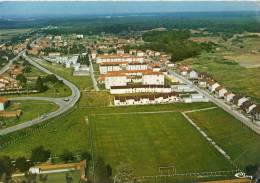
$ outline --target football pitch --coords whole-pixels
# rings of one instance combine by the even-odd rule
[[[176,173],[204,172],[234,170],[235,168],[208,142],[204,138],[183,116],[180,112],[165,112],[157,113],[128,113],[113,115],[114,114],[100,115],[89,115],[88,118],[89,124],[92,134],[94,156],[99,156],[104,157],[105,161],[115,168],[121,162],[129,163],[132,167],[136,176],[149,176],[161,174],[160,168],[165,167],[174,167],[167,170]]]

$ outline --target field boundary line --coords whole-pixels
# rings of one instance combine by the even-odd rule
[[[197,109],[186,111],[184,111],[185,114],[190,113],[196,112],[205,111],[216,109],[219,107],[215,106],[214,107],[210,107],[206,108]]]
[[[111,113],[105,113],[95,114],[91,114],[89,115],[96,116],[107,116],[118,115],[122,115],[139,114],[152,114],[169,113],[182,113],[182,111],[174,110],[165,110],[163,111],[145,111],[129,112],[123,112],[115,113],[117,112]],[[188,113],[200,111],[203,111],[215,109],[218,107],[209,107],[207,108],[196,109],[194,110],[184,111],[184,113]]]
[[[202,172],[192,172],[182,173],[166,174],[153,175],[147,176],[140,176],[134,177],[139,181],[141,181],[145,179],[155,179],[169,177],[181,176],[185,177],[198,176],[209,177],[224,176],[228,175],[230,173],[236,173],[240,171],[236,170],[225,170],[221,171],[222,170],[218,171]]]
[[[218,145],[217,146],[216,142],[207,135],[194,121],[193,123],[193,120],[187,116],[185,112],[183,112],[181,113],[188,122],[203,136],[217,151],[226,159],[238,170],[241,172],[242,172],[240,168],[236,165],[229,155]]]
[[[94,147],[93,141],[92,130],[91,123],[87,115],[86,117],[85,115],[85,119],[86,125],[88,129],[88,135],[90,139],[90,144],[91,148],[90,146],[91,152],[92,161],[93,171],[93,182],[95,183],[95,166]]]

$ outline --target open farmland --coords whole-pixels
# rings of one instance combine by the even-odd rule
[[[19,34],[25,33],[30,31],[32,29],[1,29],[0,32],[0,40],[3,41],[13,38],[13,37],[18,35]]]
[[[212,110],[196,112],[188,114],[191,119],[200,127],[219,145],[229,154],[234,162],[244,168],[245,166],[257,163],[260,164],[259,148],[260,150],[260,137],[245,126],[240,122],[227,113],[222,110],[218,108]]]
[[[99,115],[93,115],[89,116],[89,121],[93,135],[94,149],[95,155],[105,157],[106,161],[114,167],[120,162],[127,162],[131,164],[135,171],[135,175],[154,175],[159,173],[158,171],[159,167],[175,166],[177,173],[209,171],[226,170],[234,169],[231,164],[210,145],[185,119],[179,112],[170,112],[168,113],[135,114]]]

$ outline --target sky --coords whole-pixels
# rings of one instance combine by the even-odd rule
[[[123,14],[128,13],[132,14],[143,13],[155,13],[184,12],[201,12],[224,11],[259,11],[260,9],[259,3],[255,1],[194,1],[139,1],[82,1],[57,1],[53,2],[33,1],[0,1],[0,17],[28,17],[51,16],[67,16],[90,15],[104,15]]]

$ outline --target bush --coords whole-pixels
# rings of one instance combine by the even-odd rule
[[[31,165],[31,163],[27,161],[28,160],[24,157],[20,157],[16,159],[15,167],[21,172],[23,172],[28,171]]]
[[[67,150],[64,150],[61,156],[61,158],[64,162],[68,163],[66,162],[73,161],[75,159],[73,153]]]
[[[41,146],[34,148],[32,151],[31,157],[31,161],[35,163],[40,162],[45,162],[50,158],[51,152],[49,150],[45,150],[43,146]]]

